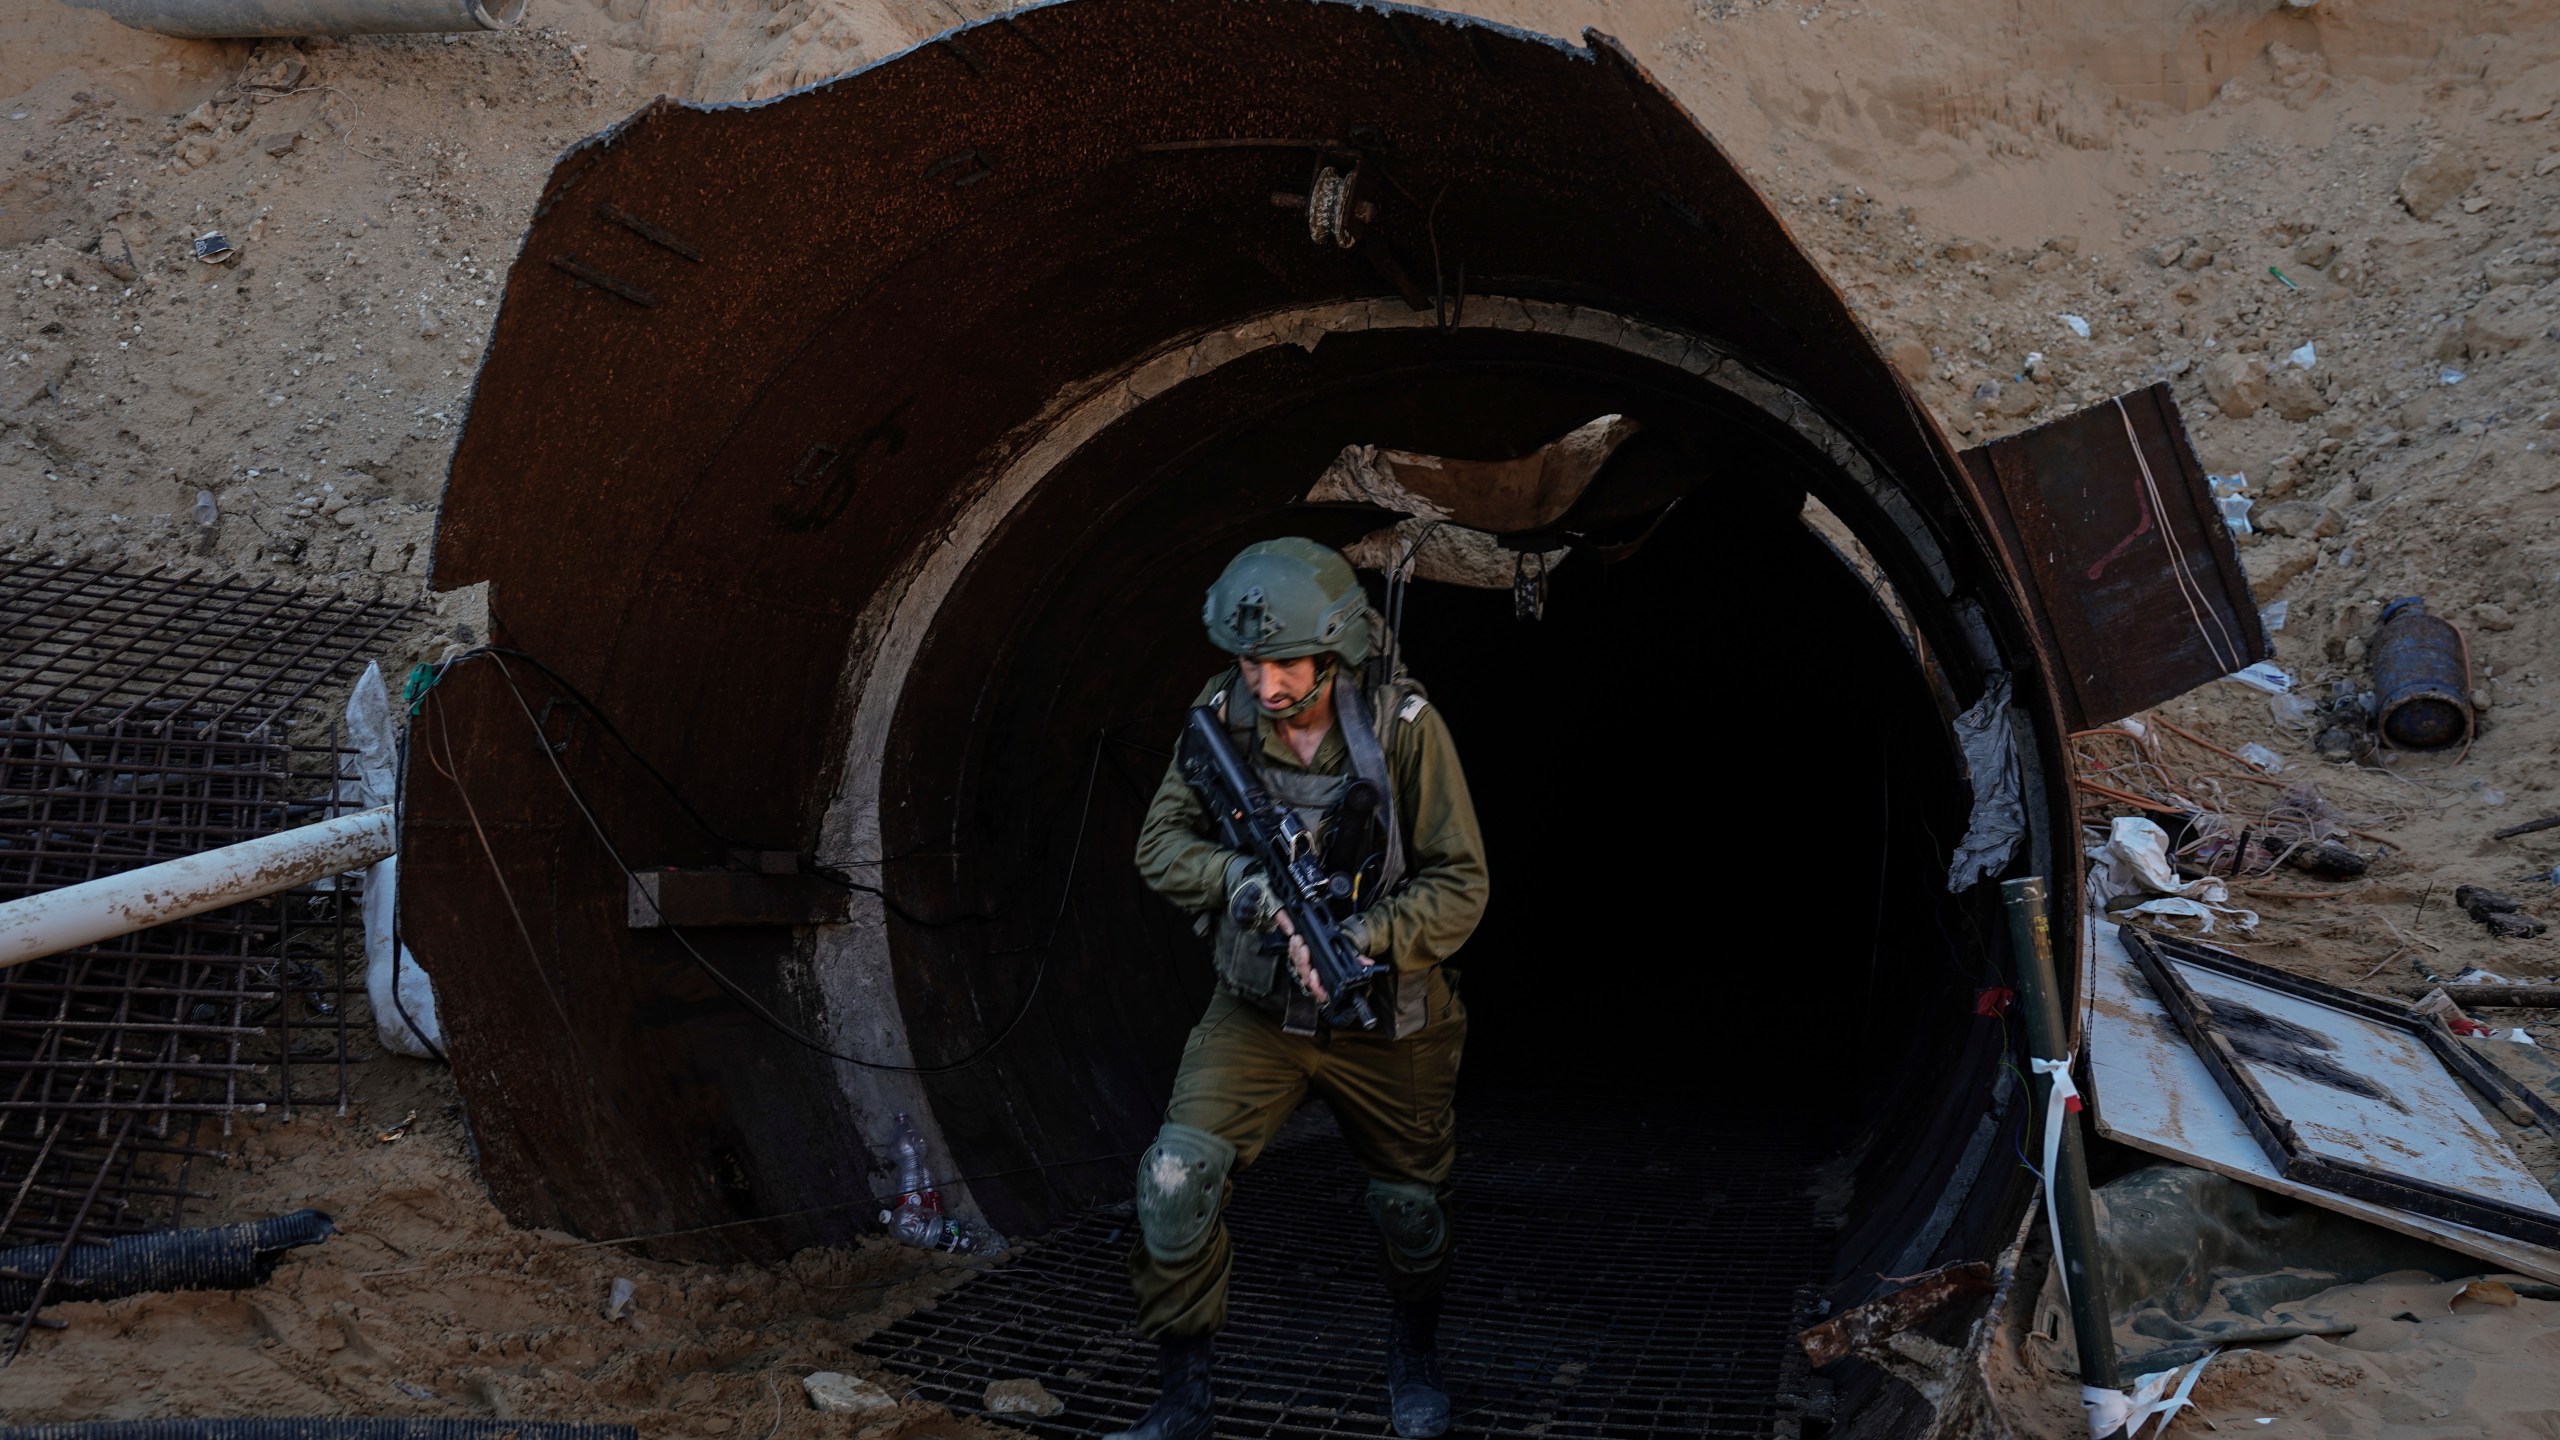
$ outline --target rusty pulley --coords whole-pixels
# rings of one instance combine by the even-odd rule
[[[1274,206],[1302,210],[1306,217],[1310,242],[1350,250],[1358,245],[1368,225],[1376,219],[1380,210],[1373,195],[1375,171],[1361,154],[1330,155],[1318,161],[1305,194],[1278,191],[1271,196]],[[1347,168],[1336,162],[1348,160]]]

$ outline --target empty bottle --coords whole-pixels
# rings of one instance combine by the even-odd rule
[[[940,1248],[943,1215],[940,1199],[929,1167],[926,1143],[905,1112],[896,1114],[892,1136],[892,1156],[898,1168],[900,1192],[894,1211],[884,1211],[881,1218],[893,1235],[904,1243],[927,1248]]]
[[[910,1246],[954,1252],[992,1252],[1003,1248],[1002,1238],[986,1226],[946,1216],[930,1168],[926,1143],[906,1113],[897,1113],[892,1134],[892,1154],[898,1168],[901,1189],[895,1209],[881,1211],[880,1219],[894,1237]]]

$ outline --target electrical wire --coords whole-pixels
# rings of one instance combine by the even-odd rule
[[[401,967],[404,954],[400,934],[400,910],[396,889],[390,909],[391,995],[395,1011],[412,1036],[429,1051],[436,1061],[450,1065],[450,1059],[434,1039],[427,1034],[407,1009],[403,995]],[[394,837],[401,835],[409,759],[410,733],[405,727],[400,733],[395,749],[395,770],[392,799]]]
[[[781,1018],[701,953],[679,927],[661,925],[705,974],[753,1017],[794,1043],[823,1056],[865,1069],[919,1075],[945,1074],[974,1066],[1009,1039],[1031,1012],[1041,992],[1050,953],[1072,902],[1073,886],[1089,822],[1092,796],[1108,727],[1097,733],[1084,786],[1075,841],[1057,909],[1044,939],[1033,949],[1040,955],[1028,994],[1014,1016],[986,1044],[956,1060],[934,1065],[914,1065],[874,1060],[838,1051]],[[636,884],[637,877],[565,768],[541,729],[540,721],[506,663],[506,654],[495,646],[457,657],[453,663],[484,656],[496,665],[547,764],[607,855],[632,884],[633,893],[647,895]],[[529,948],[534,943],[483,831],[480,842],[499,880],[501,892]],[[455,771],[440,765],[436,766],[462,795],[466,811],[478,831],[479,821]],[[633,750],[633,756],[673,793],[673,786]],[[443,734],[443,712],[439,706],[438,721],[450,765],[450,734]],[[580,702],[610,730],[610,723],[588,702]],[[551,979],[543,966],[547,989]],[[552,671],[534,662],[548,676]],[[556,1008],[559,1002],[556,994],[551,995]],[[567,1025],[565,1010],[560,1019]]]
[[[2194,624],[2216,664],[2227,673],[2242,669],[2241,649],[2222,622],[2221,617],[2188,566],[2170,522],[2169,513],[2146,455],[2143,451],[2121,396],[2114,401],[2141,474],[2143,496],[2170,558],[2171,571]],[[2217,646],[2214,632],[2219,632],[2221,643]],[[2213,629],[2205,628],[2209,617]]]
[[[894,1206],[904,1196],[894,1195],[866,1196],[819,1206],[687,1228],[584,1241],[574,1248],[591,1248],[631,1244],[686,1237],[832,1213],[851,1208]],[[978,1181],[1135,1159],[1144,1151],[1127,1150],[974,1173],[937,1181],[938,1186],[961,1187]],[[897,1284],[917,1277],[903,1277]]]
[[[658,786],[701,833],[723,849],[733,851],[759,849],[731,836],[712,824],[681,790],[624,735],[604,710],[556,670],[536,656],[515,647],[488,645],[474,648],[453,658],[442,668],[487,655],[517,658],[534,667],[564,696],[593,719],[613,742]],[[845,866],[812,864],[802,872],[838,888],[874,897],[902,921],[924,928],[940,929],[1002,918],[994,911],[936,919],[911,913],[882,887],[858,881],[837,872]],[[913,858],[926,858],[943,852],[911,851],[872,860],[844,862],[848,865],[865,868],[881,867]]]

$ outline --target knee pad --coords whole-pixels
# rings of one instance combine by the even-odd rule
[[[1435,1186],[1374,1180],[1368,1182],[1367,1206],[1385,1241],[1390,1265],[1399,1271],[1427,1272],[1437,1264],[1447,1244],[1447,1220]]]
[[[1154,1260],[1175,1265],[1195,1257],[1210,1238],[1222,1203],[1225,1182],[1238,1154],[1234,1146],[1215,1134],[1182,1124],[1166,1123],[1140,1162],[1136,1186],[1136,1211],[1145,1246]]]

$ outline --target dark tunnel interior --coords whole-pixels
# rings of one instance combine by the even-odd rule
[[[1787,1114],[1842,1133],[1867,1119],[1859,1097],[1884,1092],[1909,1060],[1910,1027],[1889,1018],[1943,1010],[1956,978],[1930,915],[1948,825],[1962,823],[1931,695],[1871,596],[1810,530],[1780,507],[1722,504],[1680,504],[1638,554],[1612,564],[1570,559],[1554,575],[1543,619],[1520,620],[1511,593],[1420,584],[1405,605],[1407,653],[1459,738],[1497,874],[1494,903],[1459,962],[1472,1015],[1468,1079],[1474,1087],[1683,1092],[1710,1108]]]
[[[1971,1008],[1988,971],[1977,916],[1944,894],[1945,855],[1964,825],[1965,790],[1926,678],[1873,596],[1799,516],[1808,489],[1848,504],[1843,480],[1791,432],[1743,402],[1652,363],[1553,336],[1340,334],[1309,351],[1279,348],[1168,392],[1087,444],[1009,520],[963,575],[911,672],[893,731],[882,812],[897,983],[924,1061],[971,1048],[1035,998],[997,1062],[926,1082],[946,1131],[970,1172],[1026,1172],[1044,1156],[1145,1143],[1210,984],[1205,941],[1137,881],[1128,858],[1186,702],[1224,660],[1199,633],[1199,594],[1238,546],[1292,532],[1342,544],[1383,522],[1376,510],[1295,503],[1345,444],[1376,444],[1481,460],[1523,454],[1602,413],[1634,415],[1657,437],[1645,465],[1678,470],[1678,500],[1610,563],[1578,553],[1553,573],[1544,619],[1521,619],[1512,593],[1416,581],[1405,602],[1404,653],[1452,725],[1489,841],[1495,898],[1458,966],[1472,1022],[1460,1104],[1563,1100],[1606,1110],[1638,1099],[1682,1124],[1785,1137],[1800,1155],[1853,1157],[1861,1196],[1835,1248],[1834,1282],[1902,1246],[1977,1118],[1998,1046]],[[1127,1190],[1124,1162],[1045,1169],[979,1194],[1001,1226],[1040,1227]]]

